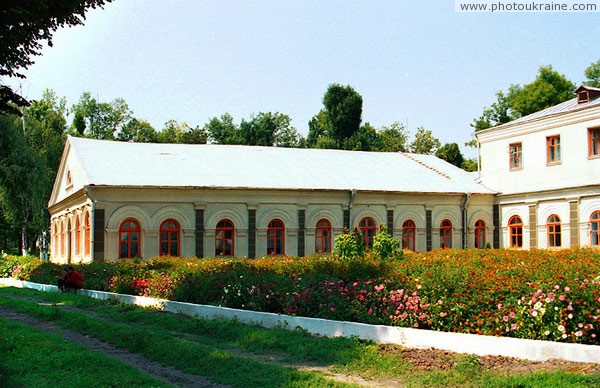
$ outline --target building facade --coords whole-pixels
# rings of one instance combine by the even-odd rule
[[[50,203],[52,260],[58,262],[83,262],[135,257],[149,258],[164,255],[191,257],[235,256],[252,258],[267,255],[302,255],[332,252],[334,238],[346,228],[358,227],[370,245],[381,225],[402,241],[405,248],[420,251],[449,247],[462,248],[493,244],[494,227],[491,211],[496,193],[474,182],[472,175],[432,156],[395,153],[380,153],[236,146],[141,144],[68,138]]]
[[[507,248],[557,248],[587,246],[599,247],[600,200],[600,89],[580,85],[576,92],[576,98],[497,127],[477,132],[477,138],[479,143],[481,166],[480,182],[497,192],[498,222],[500,233],[499,246]]]

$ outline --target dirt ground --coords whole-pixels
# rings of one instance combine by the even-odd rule
[[[148,359],[140,354],[135,354],[73,331],[61,328],[49,322],[18,313],[0,306],[0,317],[22,323],[39,330],[51,333],[59,333],[64,339],[87,347],[138,369],[143,373],[169,384],[179,387],[223,387],[200,376],[188,374]],[[529,373],[543,371],[559,371],[589,374],[594,373],[600,373],[600,364],[590,364],[553,360],[535,362],[500,356],[470,356],[470,361],[477,364],[484,370],[489,370],[514,374]],[[452,352],[433,349],[410,349],[395,345],[381,344],[378,349],[383,353],[398,355],[404,360],[410,363],[415,371],[424,370],[444,370],[453,368],[459,361],[461,357],[454,357]],[[358,376],[348,376],[332,372],[329,367],[285,364],[285,366],[322,373],[333,380],[372,387],[381,387],[400,386],[397,382],[389,379],[375,380],[365,380]],[[278,363],[276,354],[271,357],[264,355],[258,356],[244,355],[250,358],[259,358],[264,362]]]

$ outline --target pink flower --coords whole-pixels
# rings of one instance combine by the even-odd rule
[[[335,307],[330,307],[330,311],[333,312],[335,312]]]
[[[369,315],[372,314],[372,310],[373,312],[372,308],[369,308],[368,313]]]
[[[505,315],[503,318],[503,321],[506,322],[509,320],[509,317]]]
[[[503,305],[502,303],[499,303],[497,306],[498,309],[502,309]]]
[[[511,311],[509,315],[509,316],[511,319],[515,317],[515,313]]]
[[[567,307],[568,312],[569,311],[572,311],[573,309],[572,305],[570,303]]]
[[[583,336],[583,332],[582,331],[578,331],[574,334],[578,337],[579,337]]]
[[[570,289],[568,286],[564,288],[565,293],[566,292],[569,292],[570,290]]]
[[[517,329],[517,325],[513,323],[512,325],[511,323],[511,330],[516,330]]]
[[[554,285],[554,289],[557,290],[560,288],[558,285]]]
[[[561,301],[563,301],[567,298],[563,295],[561,295],[557,298]]]

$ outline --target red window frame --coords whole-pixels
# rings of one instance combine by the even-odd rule
[[[315,244],[315,253],[330,253],[331,251],[332,231],[331,222],[326,219],[321,219],[316,223]]]
[[[596,247],[600,246],[600,210],[593,212],[590,217],[590,245]]]
[[[169,256],[176,257],[180,256],[180,225],[177,220],[173,219],[167,219],[161,223],[159,231],[159,256]]]
[[[360,220],[359,225],[359,229],[363,236],[366,248],[372,248],[374,238],[377,233],[377,227],[376,223],[373,218],[369,217],[365,217]]]
[[[514,143],[509,145],[509,166],[510,170],[517,170],[522,169],[522,143]]]
[[[591,158],[600,157],[600,126],[595,128],[588,128],[588,152],[589,150],[588,156]]]
[[[285,225],[282,221],[278,219],[274,219],[269,222],[267,229],[267,255],[283,255],[285,251]]]
[[[482,220],[478,220],[475,224],[475,248],[477,248],[481,249],[485,247],[486,243],[486,225],[484,221]]]
[[[131,258],[140,257],[141,247],[141,230],[139,222],[131,217],[122,222],[119,228],[119,258]]]
[[[402,228],[402,243],[404,249],[408,249],[412,251],[416,251],[416,225],[414,221],[409,219],[403,223]]]
[[[556,215],[554,214],[548,217],[546,225],[547,229],[548,241],[548,247],[561,247],[561,219]]]
[[[560,135],[551,136],[547,137],[547,164],[555,164],[560,163],[561,159],[560,148]]]
[[[84,255],[90,255],[91,244],[90,235],[90,220],[91,214],[87,213],[84,218]]]
[[[234,256],[235,248],[235,229],[234,225],[232,221],[228,219],[221,219],[217,224],[215,230],[215,256]]]
[[[510,244],[510,248],[523,248],[523,222],[520,217],[515,215],[509,219],[508,226],[509,226]]]
[[[452,238],[453,226],[451,221],[447,219],[446,219],[441,222],[440,227],[440,248],[452,248]]]
[[[79,256],[80,252],[81,238],[81,230],[79,217],[76,217],[75,234],[75,256]]]

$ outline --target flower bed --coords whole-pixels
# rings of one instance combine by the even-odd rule
[[[192,259],[158,258],[147,261],[123,261],[75,266],[83,273],[85,288],[252,310],[369,323],[447,331],[600,345],[600,251],[588,249],[572,249],[559,251],[469,250],[465,251],[443,250],[425,253],[406,253],[401,260],[381,261],[369,255],[359,260],[343,260],[336,257],[267,257],[259,259]],[[55,283],[60,267],[51,263],[6,256],[0,263],[0,272],[6,276],[43,283]]]

